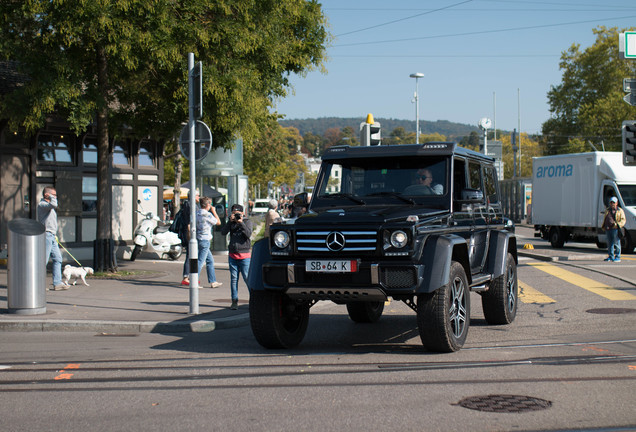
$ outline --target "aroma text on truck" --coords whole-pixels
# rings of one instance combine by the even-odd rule
[[[385,301],[390,297],[404,302],[416,312],[419,335],[425,347],[433,351],[450,352],[458,350],[464,345],[470,324],[470,291],[480,292],[484,314],[488,324],[509,324],[515,319],[518,301],[516,237],[505,229],[500,203],[498,182],[493,159],[449,142],[414,145],[360,147],[332,147],[324,155],[312,198],[306,214],[290,223],[272,225],[270,238],[255,243],[250,268],[250,319],[253,332],[258,342],[269,349],[293,347],[301,342],[307,329],[310,308],[318,301],[325,300],[345,305],[350,318],[355,322],[375,322],[381,317]]]

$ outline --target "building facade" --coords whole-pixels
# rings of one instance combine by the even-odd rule
[[[93,242],[96,238],[97,202],[97,135],[92,131],[76,136],[65,122],[51,120],[35,134],[28,136],[19,131],[10,130],[6,122],[0,122],[0,191],[2,207],[0,214],[0,254],[7,250],[7,223],[14,218],[35,218],[37,205],[41,198],[43,188],[50,185],[56,188],[59,202],[58,219],[59,225],[58,236],[63,245],[79,260],[93,260]],[[130,252],[134,229],[140,215],[134,211],[140,206],[142,211],[150,211],[162,217],[163,159],[163,143],[147,139],[134,139],[123,135],[111,138],[109,162],[109,173],[112,193],[106,199],[112,199],[112,232],[120,258]]]

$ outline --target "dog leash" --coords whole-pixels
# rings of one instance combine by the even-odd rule
[[[57,236],[55,238],[57,242],[65,251],[78,265],[79,267],[83,267],[81,263],[67,250],[59,240]]]

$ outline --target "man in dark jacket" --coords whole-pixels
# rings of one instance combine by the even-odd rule
[[[230,234],[228,250],[229,254],[228,259],[231,278],[231,292],[232,302],[230,308],[234,310],[238,309],[238,284],[239,270],[242,275],[245,283],[247,284],[248,273],[251,257],[251,245],[252,223],[250,219],[245,217],[243,210],[243,206],[239,204],[234,204],[231,208],[231,213],[228,223],[222,228],[221,233],[224,235]]]
[[[189,263],[189,248],[190,226],[190,219],[191,215],[190,204],[190,191],[188,194],[188,200],[182,201],[182,205],[179,211],[180,215],[179,216],[175,215],[175,220],[178,216],[180,218],[180,222],[177,233],[182,243],[182,246],[185,251],[185,259],[183,269],[183,277],[181,285],[189,286],[189,276],[190,272]],[[196,189],[195,201],[198,207],[200,197],[198,189]]]

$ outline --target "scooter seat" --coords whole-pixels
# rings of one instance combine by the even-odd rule
[[[163,226],[157,226],[153,231],[154,234],[158,234],[163,233],[169,231],[169,226],[165,225]]]

